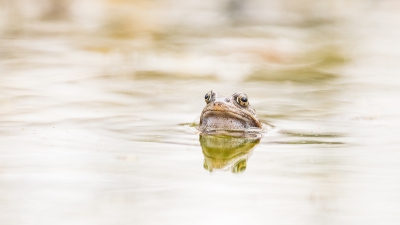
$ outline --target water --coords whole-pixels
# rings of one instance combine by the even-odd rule
[[[400,220],[400,158],[398,132],[400,125],[398,64],[400,57],[398,10],[392,0],[377,4],[354,2],[351,8],[333,4],[334,11],[315,3],[303,8],[301,4],[286,8],[269,0],[276,13],[248,13],[261,2],[251,0],[246,7],[232,2],[227,13],[215,3],[177,4],[170,1],[137,3],[126,1],[77,1],[70,5],[62,1],[45,1],[48,5],[34,6],[22,1],[0,1],[2,5],[0,52],[0,212],[0,224],[297,224],[398,224]],[[204,140],[190,127],[197,123],[204,104],[204,94],[213,89],[226,97],[239,91],[246,92],[261,121],[276,126],[261,139],[237,140],[228,143],[244,147],[233,155],[214,151],[217,140]],[[313,15],[307,12],[317,9],[327,13]],[[162,19],[154,20],[154,12],[162,13]],[[126,9],[136,10],[140,17]],[[94,11],[87,13],[87,5]]]

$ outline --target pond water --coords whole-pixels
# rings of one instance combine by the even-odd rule
[[[400,26],[399,6],[392,7],[391,0],[377,6],[353,5],[353,11],[322,9],[327,15],[310,15],[305,8],[278,9],[271,17],[234,17],[238,13],[246,13],[235,8],[236,1],[231,1],[228,16],[221,19],[222,10],[211,3],[175,6],[182,1],[137,1],[83,1],[66,6],[50,1],[43,11],[24,1],[0,1],[3,7],[0,42],[0,217],[1,224],[294,224],[400,224],[400,157],[398,131],[400,127],[400,75],[400,32],[396,28]],[[200,136],[194,128],[205,105],[204,94],[213,89],[226,97],[241,90],[247,94],[261,121],[274,125],[261,139],[220,139]],[[156,12],[169,19],[163,23],[144,18],[154,18],[150,12]],[[143,13],[136,17],[126,12],[126,7]],[[261,1],[248,1],[251,9]],[[93,6],[93,12],[85,14],[87,7]],[[279,18],[291,18],[283,23]],[[237,18],[249,18],[238,22]]]

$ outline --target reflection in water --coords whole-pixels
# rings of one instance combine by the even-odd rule
[[[247,166],[247,161],[250,156],[252,151],[260,142],[260,138],[255,138],[235,137],[227,136],[207,135],[201,134],[199,139],[202,149],[204,156],[204,168],[211,172],[218,170],[228,171],[229,170],[234,173],[239,173],[245,171]]]

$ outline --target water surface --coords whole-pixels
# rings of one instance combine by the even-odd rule
[[[365,17],[355,12],[315,18],[299,9],[294,15],[280,8],[283,18],[293,18],[284,23],[273,18],[247,17],[249,21],[237,21],[235,16],[239,11],[230,12],[231,19],[220,19],[221,8],[215,9],[213,3],[191,6],[186,5],[176,6],[145,3],[132,7],[153,19],[147,12],[163,12],[172,24],[187,12],[194,13],[187,20],[173,26],[166,22],[153,24],[151,20],[132,18],[123,9],[128,6],[113,2],[97,4],[93,14],[87,15],[78,2],[61,13],[51,14],[58,6],[49,11],[10,13],[19,6],[1,1],[8,13],[1,25],[0,52],[0,184],[0,224],[286,224],[398,224],[400,220],[400,158],[398,133],[400,114],[398,103],[399,85],[400,33],[395,29],[399,24],[398,13],[382,6]],[[274,125],[275,129],[257,140],[237,140],[237,145],[249,147],[234,156],[207,152],[199,136],[190,126],[197,123],[204,104],[204,94],[213,89],[226,97],[239,91],[246,92],[261,121]],[[245,170],[241,164],[235,172],[231,164],[246,158]],[[205,161],[216,167],[231,165],[228,169],[210,170]],[[241,13],[245,13],[259,1],[250,1]],[[214,23],[201,20],[204,16],[215,19]],[[46,15],[31,21],[32,15]],[[104,14],[103,9],[113,10],[110,14]]]

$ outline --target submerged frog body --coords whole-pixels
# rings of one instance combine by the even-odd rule
[[[206,135],[200,134],[199,140],[201,145],[204,157],[204,163],[203,165],[205,169],[211,172],[218,171],[230,171],[236,173],[244,172],[247,166],[247,162],[251,154],[254,149],[260,142],[260,138],[251,138],[235,137],[212,135]]]
[[[200,119],[199,129],[201,132],[214,131],[244,131],[255,128],[262,129],[263,125],[259,120],[254,109],[250,106],[247,95],[243,93],[239,92],[234,94],[227,98],[220,97],[217,92],[211,91],[205,95],[205,100],[207,104],[203,110]]]

